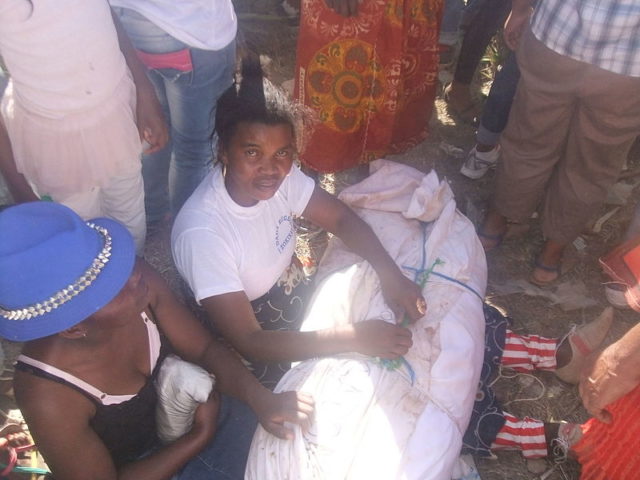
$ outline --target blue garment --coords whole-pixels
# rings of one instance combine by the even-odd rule
[[[510,53],[503,65],[500,71],[497,72],[483,109],[480,123],[476,137],[476,142],[485,145],[497,145],[499,141],[500,135],[507,125],[510,110],[520,77],[520,73],[514,53]]]
[[[257,418],[251,409],[244,403],[231,397],[221,395],[221,404],[215,436],[208,446],[199,454],[187,463],[184,468],[171,480],[242,480],[252,439],[257,425]]]
[[[440,29],[439,43],[446,45],[454,45],[457,41],[459,37],[459,28],[465,7],[463,0],[445,0],[442,19]]]
[[[468,5],[463,21],[466,25],[463,40],[454,74],[454,81],[467,85],[471,84],[477,68],[492,38],[504,23],[511,9],[511,0],[479,0]]]
[[[289,268],[283,272],[282,276],[267,293],[251,302],[256,319],[264,330],[289,330],[296,331],[300,328],[306,308],[315,288],[315,284],[311,278],[305,276],[302,266],[298,258],[294,257]],[[248,362],[251,370],[263,386],[273,390],[281,378],[291,367],[291,362],[284,362],[267,364],[256,362]]]
[[[235,65],[235,40],[222,49],[215,51],[192,48],[176,39],[135,11],[124,8],[114,8],[134,47],[147,53],[156,54],[174,52],[189,48],[193,67],[191,71],[184,72],[169,68],[148,70],[148,76],[154,86],[170,129],[170,141],[161,151],[143,157],[143,176],[145,184],[145,200],[148,222],[159,221],[169,209],[175,215],[210,170],[213,157],[213,137],[216,104],[219,97],[232,84]]]
[[[504,348],[507,329],[511,323],[511,319],[502,315],[497,309],[485,303],[483,307],[486,325],[485,330],[485,354],[479,382],[478,390],[469,425],[463,437],[462,453],[469,453],[481,456],[492,456],[490,448],[505,423],[505,416],[500,404],[496,397],[491,385],[501,364]]]

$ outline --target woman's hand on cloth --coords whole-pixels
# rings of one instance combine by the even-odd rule
[[[383,320],[368,320],[354,324],[354,328],[356,340],[356,351],[362,354],[377,357],[388,359],[393,359],[406,354],[412,345],[412,334],[409,329],[388,323]]]
[[[420,286],[410,280],[401,273],[399,269],[395,269],[395,271],[388,274],[380,275],[380,279],[382,292],[385,301],[394,313],[396,317],[396,321],[399,325],[403,320],[405,312],[411,321],[415,322],[426,314],[427,306],[421,290]]]
[[[301,392],[289,391],[278,393],[273,393],[265,389],[266,391],[263,399],[257,403],[254,409],[262,426],[270,433],[275,436],[282,439],[293,439],[294,435],[294,431],[289,424],[298,424],[304,432],[309,429],[312,422],[315,408],[313,398],[309,395]]]
[[[220,397],[214,390],[207,401],[198,405],[195,412],[193,425],[188,434],[204,446],[208,444],[214,436],[217,429],[217,421],[220,405]]]
[[[605,408],[640,385],[640,323],[630,330],[619,340],[594,357],[582,372],[579,386],[579,390],[585,409],[592,415],[604,423],[610,423],[612,419],[611,413]]]

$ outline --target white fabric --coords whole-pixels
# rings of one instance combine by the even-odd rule
[[[208,50],[220,50],[230,43],[236,36],[237,20],[231,0],[109,0],[112,6],[128,8],[138,12],[162,29],[175,38],[192,47]]]
[[[293,441],[279,440],[259,427],[254,437],[246,470],[246,479],[253,480],[272,478],[311,479],[436,479],[449,480],[457,461],[475,397],[484,351],[484,319],[481,300],[486,286],[486,265],[484,253],[471,223],[456,210],[452,192],[446,182],[439,182],[435,173],[426,175],[410,167],[379,159],[370,166],[375,172],[364,181],[345,190],[340,197],[350,205],[370,224],[391,256],[402,266],[429,268],[439,260],[434,270],[466,284],[479,295],[456,283],[430,275],[423,292],[428,304],[427,314],[412,326],[413,346],[405,358],[415,373],[414,384],[407,366],[389,370],[370,358],[354,354],[304,361],[288,372],[278,384],[276,391],[299,390],[313,395],[316,407],[315,420],[309,431],[304,433],[297,426]],[[394,322],[393,315],[382,299],[377,276],[369,264],[362,261],[334,237],[320,264],[319,275],[323,279],[316,292],[302,326],[302,330],[315,330],[341,324],[379,318]]]
[[[59,197],[55,195],[51,195],[52,200],[64,204],[73,210],[84,220],[100,217],[107,217],[122,223],[132,235],[136,246],[137,255],[143,256],[146,233],[146,223],[144,199],[144,187],[141,169],[139,168],[130,174],[112,177],[104,187],[93,187],[85,191],[68,196]]]
[[[176,218],[172,232],[172,252],[177,269],[190,286],[197,301],[216,295],[233,292],[244,291],[250,301],[259,298],[270,289],[289,265],[294,252],[296,239],[293,218],[302,214],[313,192],[315,182],[294,165],[277,192],[272,198],[250,207],[243,207],[234,202],[227,192],[221,167],[216,167],[203,181],[185,204]]]
[[[196,409],[200,403],[206,402],[213,388],[215,380],[208,372],[196,365],[185,361],[174,355],[169,355],[163,360],[156,382],[156,390],[158,394],[158,402],[156,412],[156,422],[158,437],[163,443],[171,443],[184,435],[191,429]]]
[[[36,194],[62,199],[97,186],[106,186],[114,176],[129,175],[140,169],[141,144],[135,120],[136,95],[134,85],[119,46],[109,6],[104,0],[41,0],[30,2],[23,0],[3,0],[0,4],[0,52],[11,75],[11,80],[2,99],[2,114],[10,139],[17,168],[33,186]]]
[[[116,33],[108,3],[103,0],[39,0],[30,2],[23,0],[3,0],[0,4],[0,52],[13,80],[17,101],[31,112],[49,118],[60,118],[68,113],[82,111],[100,105],[111,97],[126,69],[126,63],[120,51]]]

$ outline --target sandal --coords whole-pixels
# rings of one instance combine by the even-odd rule
[[[534,269],[529,278],[529,282],[539,287],[544,287],[554,283],[560,277],[561,271],[561,264],[555,265],[548,265],[544,264],[537,258],[534,263]],[[536,270],[541,270],[544,272],[552,274],[550,278],[543,279],[536,275]]]

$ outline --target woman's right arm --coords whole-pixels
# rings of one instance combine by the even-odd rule
[[[17,170],[9,136],[2,119],[0,117],[0,169],[13,198],[16,203],[21,203],[33,201],[38,201],[39,199],[23,175]]]
[[[32,377],[27,373],[18,372],[14,383],[17,401],[37,445],[55,477],[66,480],[169,480],[175,473],[208,444],[215,432],[219,401],[215,396],[198,408],[191,431],[173,443],[140,460],[129,463],[116,470],[108,450],[89,424],[94,412],[94,406],[88,399],[68,387],[45,380]]]
[[[385,358],[394,358],[406,354],[412,344],[411,333],[408,329],[379,320],[373,320],[321,330],[304,332],[293,330],[263,330],[257,320],[245,292],[233,292],[206,298],[200,301],[208,314],[209,319],[242,355],[249,359],[266,363],[286,361],[296,361],[348,352],[354,352]]]

